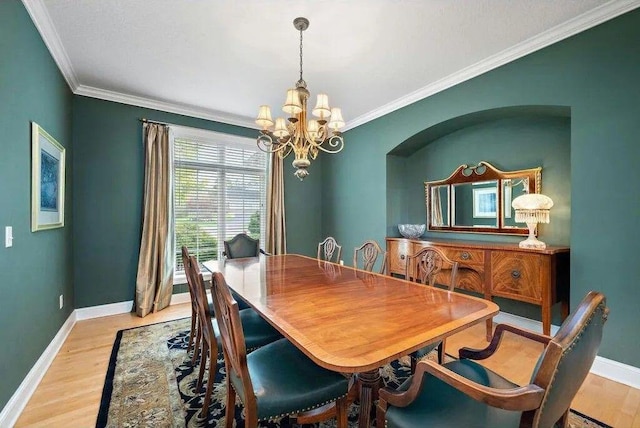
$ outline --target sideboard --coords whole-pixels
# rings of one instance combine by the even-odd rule
[[[518,244],[476,241],[434,239],[428,240],[397,238],[386,238],[389,273],[402,276],[406,275],[406,256],[414,253],[426,246],[434,246],[440,248],[451,260],[459,262],[457,288],[481,294],[485,299],[492,300],[495,296],[529,303],[540,306],[542,314],[543,333],[549,336],[551,323],[551,306],[556,303],[561,302],[561,314],[563,321],[569,314],[569,247],[551,246],[541,250],[519,248]],[[487,320],[487,339],[491,336],[492,320]]]

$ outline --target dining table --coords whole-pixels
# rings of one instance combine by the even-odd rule
[[[357,374],[360,404],[359,428],[370,427],[374,401],[381,383],[380,368],[401,357],[496,315],[500,308],[493,302],[472,296],[435,287],[426,286],[399,278],[365,271],[296,254],[288,254],[245,258],[212,260],[202,263],[208,271],[222,273],[229,286],[268,322],[318,365],[337,372]]]

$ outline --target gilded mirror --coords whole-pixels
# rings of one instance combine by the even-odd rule
[[[541,167],[512,171],[502,171],[482,160],[477,166],[461,165],[446,179],[437,181],[425,182],[425,188],[428,230],[484,233],[527,234],[528,230],[525,224],[515,222],[515,217],[511,204],[512,199],[525,193],[540,193],[541,181]]]

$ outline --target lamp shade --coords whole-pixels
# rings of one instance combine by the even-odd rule
[[[298,91],[295,89],[288,89],[287,92],[286,101],[283,107],[283,111],[288,114],[292,116],[301,112],[302,110],[302,106],[299,95]]]
[[[312,112],[314,116],[319,117],[322,121],[330,116],[331,112],[328,101],[328,95],[324,94],[318,94],[317,98],[317,102],[315,107]]]
[[[342,109],[335,107],[331,109],[331,117],[330,121],[328,125],[333,130],[337,131],[342,127],[345,125],[344,119],[342,117],[341,110]]]
[[[319,125],[317,121],[312,119],[308,121],[308,125],[307,130],[310,137],[314,140],[318,138],[319,132]]]
[[[515,222],[521,222],[549,223],[549,211],[553,204],[551,198],[541,194],[525,194],[515,198],[512,202],[512,206],[515,210]]]
[[[267,105],[260,106],[258,116],[255,122],[264,129],[268,129],[270,127],[274,124],[271,115],[270,107]]]
[[[275,128],[273,132],[273,133],[276,137],[280,138],[287,137],[289,134],[286,123],[284,118],[278,118],[276,119]]]

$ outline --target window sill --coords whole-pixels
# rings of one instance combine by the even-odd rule
[[[175,272],[174,275],[173,284],[174,286],[187,284],[187,281],[186,276],[184,271],[180,271],[182,272]],[[207,271],[203,271],[202,274],[205,281],[209,281],[211,278],[211,273]]]

